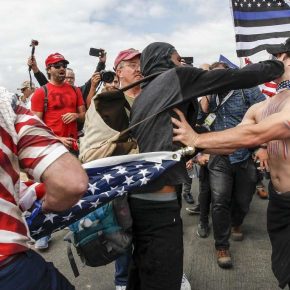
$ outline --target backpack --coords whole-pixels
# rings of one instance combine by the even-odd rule
[[[132,239],[131,229],[132,221],[126,195],[116,199],[109,203],[97,209],[80,220],[69,226],[70,232],[63,239],[68,242],[67,247],[68,258],[75,277],[79,276],[79,272],[71,249],[72,244],[75,248],[77,253],[84,265],[95,267],[106,265],[117,259],[121,255],[127,252],[127,251],[131,245]]]

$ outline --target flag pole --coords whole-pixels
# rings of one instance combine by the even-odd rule
[[[238,58],[240,59],[240,68],[243,68],[244,64],[244,60],[243,57]]]

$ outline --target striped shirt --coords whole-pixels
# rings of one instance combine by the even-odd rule
[[[20,105],[16,96],[10,93],[4,88],[0,86],[0,263],[10,256],[28,250],[27,243],[30,239],[28,228],[19,205],[19,189],[20,185],[19,176],[20,168],[26,172],[30,178],[40,182],[41,176],[48,166],[63,154],[68,151],[55,137],[51,130],[46,127],[33,113]]]

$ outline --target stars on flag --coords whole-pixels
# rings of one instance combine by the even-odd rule
[[[87,170],[89,181],[87,192],[83,196],[74,206],[65,212],[44,214],[41,210],[41,204],[37,208],[37,213],[26,218],[33,238],[38,239],[46,235],[63,228],[79,220],[95,210],[111,201],[115,198],[120,197],[125,195],[133,189],[147,184],[158,177],[168,168],[179,162],[179,159],[172,158],[172,153],[167,152],[165,160],[163,156],[162,163],[159,162],[160,158],[159,156],[155,159],[150,154],[152,153],[146,153],[150,161],[145,159],[130,160],[126,160],[127,156],[124,156],[124,161],[110,165],[98,165],[90,166]],[[165,154],[163,151],[161,154]]]
[[[47,214],[45,214],[45,218],[43,222],[45,223],[47,221],[51,221],[49,222],[53,223],[53,219],[58,216],[57,214],[49,213]]]
[[[38,235],[43,231],[44,231],[42,227],[41,227],[36,230],[31,231],[31,234],[34,235]]]
[[[99,199],[98,199],[94,202],[89,203],[91,204],[91,207],[89,208],[97,208],[99,204],[100,206],[101,202],[100,203]]]
[[[73,217],[73,213],[71,212],[66,216],[62,217],[63,221],[68,221]]]
[[[125,169],[127,168],[122,166],[116,166],[118,167],[114,167],[113,169],[117,169],[118,171],[117,170],[116,174],[123,174],[129,172]]]
[[[158,163],[157,163],[152,167],[158,170],[157,171],[161,170],[159,169],[164,169],[164,167],[162,167],[162,165]]]
[[[77,204],[74,206],[79,206],[80,208],[81,210],[82,208],[82,203],[86,202],[84,201],[86,200],[81,200],[83,199],[79,200]]]
[[[117,190],[118,193],[117,196],[123,196],[126,192],[125,187],[124,189],[124,185],[120,190]]]
[[[141,183],[141,187],[143,185],[146,185],[150,179],[145,177],[145,175],[142,179],[140,179]]]
[[[88,188],[89,192],[90,190],[93,195],[94,195],[96,190],[100,189],[96,187],[96,183],[93,184],[89,183]]]
[[[283,7],[281,6],[289,1],[275,0],[272,1],[268,0],[236,0],[234,1],[233,2],[235,7],[248,8],[249,8],[250,11],[252,7],[261,8],[262,8],[281,7]]]
[[[101,179],[104,180],[104,178],[109,185],[110,179],[111,179],[115,178],[110,174],[104,174],[103,178]]]
[[[149,174],[147,173],[150,173],[147,169],[144,169],[140,170],[138,174],[141,175],[143,175],[144,178],[145,176]]]
[[[127,177],[129,176],[125,176],[126,180],[122,183],[127,183],[125,184],[130,185],[132,183],[134,183],[133,176]]]

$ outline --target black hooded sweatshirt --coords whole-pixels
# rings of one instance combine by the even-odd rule
[[[143,51],[141,55],[141,71],[144,77],[157,72],[163,72],[161,75],[143,85],[141,94],[136,98],[131,111],[131,119],[130,126],[158,112],[161,112],[156,116],[139,125],[132,129],[132,135],[137,140],[139,147],[141,153],[147,152],[166,151],[175,151],[182,147],[180,143],[173,143],[173,127],[171,121],[171,117],[176,115],[171,109],[178,107],[187,117],[191,125],[194,126],[197,113],[197,98],[201,96],[212,94],[222,93],[232,90],[253,87],[263,83],[271,81],[281,76],[284,71],[284,66],[282,62],[274,60],[270,60],[246,66],[242,69],[228,69],[207,71],[193,67],[185,66],[176,67],[171,60],[171,56],[175,49],[172,45],[160,42],[156,42],[147,46]],[[152,192],[157,191],[165,185],[179,185],[187,181],[188,177],[185,165],[185,161],[183,160],[171,168],[155,181],[148,185],[134,191],[134,193],[141,192]]]

